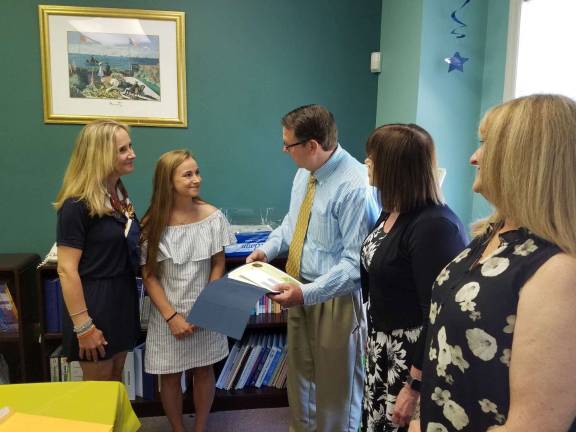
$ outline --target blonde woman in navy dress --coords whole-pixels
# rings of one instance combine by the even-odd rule
[[[219,278],[224,274],[225,266],[224,246],[235,242],[235,238],[224,215],[217,209],[199,198],[201,181],[200,172],[196,161],[187,150],[177,150],[163,154],[156,165],[151,203],[142,221],[143,238],[142,257],[144,283],[154,305],[151,312],[146,342],[145,369],[148,373],[160,375],[162,405],[174,432],[184,432],[182,416],[182,395],[180,381],[182,372],[192,369],[195,413],[195,432],[204,431],[214,396],[215,386],[213,364],[226,357],[228,353],[227,339],[224,335],[193,326],[187,322],[186,318],[199,294],[208,282]]]
[[[57,218],[58,272],[67,309],[63,313],[63,349],[69,361],[80,360],[84,380],[120,380],[127,351],[133,349],[139,333],[138,304],[135,276],[139,266],[139,225],[127,193],[120,178],[131,173],[134,169],[135,155],[127,126],[112,120],[98,120],[85,126],[79,134],[54,206],[58,210]]]

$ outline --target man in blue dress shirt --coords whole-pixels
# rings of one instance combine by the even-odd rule
[[[366,325],[360,290],[359,255],[362,242],[376,220],[377,211],[364,167],[337,143],[337,129],[333,115],[321,105],[308,105],[296,109],[282,117],[284,149],[299,168],[293,182],[289,211],[280,226],[272,232],[267,242],[248,257],[246,262],[270,260],[295,247],[297,221],[304,203],[310,177],[316,178],[309,219],[302,246],[300,241],[301,259],[296,272],[303,285],[281,284],[275,287],[283,292],[271,298],[289,309],[287,326],[288,372],[288,395],[291,413],[291,431],[356,432],[360,421],[364,370],[362,360],[364,350]]]

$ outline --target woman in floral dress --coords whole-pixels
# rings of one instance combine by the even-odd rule
[[[384,209],[372,232],[364,241],[361,253],[361,274],[364,296],[368,301],[368,342],[362,426],[362,431],[382,431],[389,432],[404,431],[418,400],[420,373],[426,331],[424,326],[428,312],[432,284],[441,269],[464,248],[466,241],[465,230],[457,216],[441,200],[438,183],[433,140],[425,130],[415,125],[394,124],[379,127],[371,134],[366,146],[369,181],[378,189]]]
[[[576,185],[573,172],[576,165],[576,103],[564,96],[533,95],[508,102],[489,111],[480,124],[481,146],[471,158],[471,163],[478,168],[473,187],[495,206],[496,212],[476,226],[476,238],[439,275],[434,285],[430,310],[421,399],[421,430],[428,432],[471,431],[513,432],[517,431],[560,432],[576,429],[572,424],[576,415],[576,375],[573,369],[573,360],[576,356],[576,229]]]

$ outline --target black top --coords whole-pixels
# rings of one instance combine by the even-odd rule
[[[431,430],[479,432],[504,423],[509,411],[509,370],[515,322],[520,290],[529,278],[552,256],[560,252],[558,247],[523,229],[500,234],[501,246],[489,256],[479,260],[490,238],[489,234],[475,239],[439,275],[433,287],[428,333],[425,350],[421,399],[421,431]]]
[[[124,216],[116,214],[99,217],[90,217],[88,208],[84,202],[69,197],[58,211],[57,228],[57,244],[83,250],[78,269],[81,278],[101,279],[134,274],[134,267],[130,258],[131,248],[124,234],[126,220]]]
[[[467,242],[465,231],[462,223],[447,205],[434,205],[416,211],[400,214],[389,233],[384,238],[374,253],[368,270],[361,266],[361,280],[364,297],[370,299],[369,324],[377,331],[390,332],[395,329],[407,329],[426,325],[429,309],[431,288],[435,278],[446,264],[463,249]],[[421,369],[421,357],[425,336],[421,336],[414,360],[409,358],[409,363]],[[383,212],[375,225],[375,229],[382,229],[379,224],[387,218],[388,213]],[[425,327],[420,334],[425,335]]]

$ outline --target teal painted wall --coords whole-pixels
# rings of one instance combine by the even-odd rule
[[[508,33],[509,6],[509,1],[494,0],[490,0],[488,7],[488,14],[483,81],[483,88],[480,112],[480,119],[489,108],[502,102],[504,91],[504,76],[507,55],[506,44]],[[473,197],[471,217],[472,222],[487,216],[492,212],[492,208],[488,202],[479,194],[474,194]]]
[[[204,177],[203,196],[218,207],[272,207],[286,211],[294,166],[289,157],[281,152],[281,116],[298,105],[310,103],[323,103],[334,112],[340,129],[340,142],[356,156],[363,159],[364,141],[373,127],[376,113],[377,76],[369,72],[369,53],[379,49],[381,0],[365,0],[360,8],[355,0],[285,0],[272,2],[263,0],[220,0],[110,1],[63,0],[54,3],[64,5],[179,10],[186,12],[186,41],[188,100],[188,129],[133,127],[132,132],[137,158],[137,170],[126,178],[127,187],[141,216],[148,204],[154,163],[163,152],[176,148],[188,148],[196,155]],[[28,0],[3,0],[0,18],[1,98],[0,155],[0,252],[46,252],[55,238],[55,214],[49,205],[56,195],[79,125],[45,125],[42,121],[42,92],[37,7],[39,2]]]
[[[474,198],[471,187],[475,173],[468,161],[478,144],[476,132],[479,120],[485,107],[500,102],[502,95],[506,49],[508,1],[492,0],[471,2],[456,14],[468,26],[464,30],[466,38],[457,39],[449,33],[457,26],[449,15],[463,4],[463,0],[382,0],[381,47],[383,67],[379,80],[377,114],[377,125],[393,122],[416,122],[428,130],[435,139],[439,165],[447,169],[447,176],[442,187],[447,201],[466,224],[477,218],[477,212],[485,213],[487,208],[481,199]],[[448,72],[448,64],[443,60],[457,52],[470,59],[464,66],[464,72],[456,71]]]
[[[422,0],[382,0],[382,9],[380,45],[381,57],[381,71],[378,82],[378,96],[376,122],[376,126],[384,124],[397,122],[404,123],[415,122],[418,105],[418,80],[420,64],[421,27],[422,19]]]
[[[424,15],[422,35],[421,65],[419,81],[418,123],[429,131],[435,139],[439,166],[447,168],[447,174],[443,186],[443,190],[448,203],[464,221],[470,221],[471,203],[471,189],[474,173],[468,163],[469,157],[477,145],[476,131],[479,116],[484,64],[484,51],[486,32],[486,19],[487,11],[485,2],[471,2],[457,14],[458,18],[467,24],[467,28],[460,30],[467,34],[465,38],[457,39],[449,33],[457,26],[450,17],[450,13],[461,5],[461,0],[424,1]],[[448,64],[443,60],[457,52],[470,59],[464,65],[464,73],[456,70],[448,73]]]

